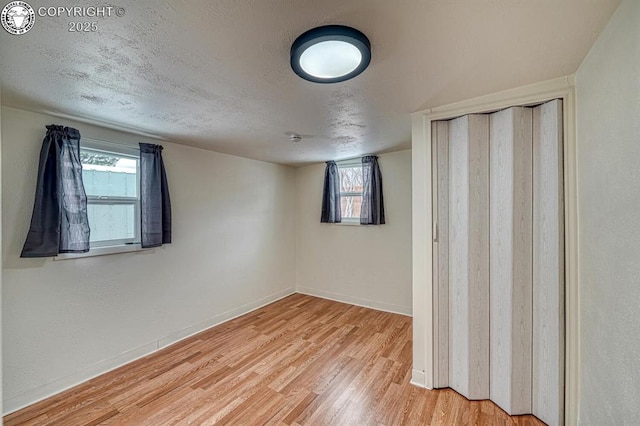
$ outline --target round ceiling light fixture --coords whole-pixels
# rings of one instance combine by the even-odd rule
[[[335,83],[348,80],[362,73],[370,63],[371,57],[370,41],[362,32],[350,27],[338,25],[329,25],[315,28],[304,33],[297,38],[292,45],[290,57],[292,68],[297,75],[306,80],[318,83]]]

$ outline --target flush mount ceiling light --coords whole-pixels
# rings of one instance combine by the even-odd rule
[[[371,57],[370,41],[362,32],[350,27],[338,25],[329,25],[312,29],[299,36],[294,42],[291,48],[291,67],[297,75],[306,80],[318,83],[336,83],[351,79],[364,71],[370,63]]]

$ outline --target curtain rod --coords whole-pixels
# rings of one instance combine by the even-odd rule
[[[102,143],[106,145],[109,145],[119,147],[134,149],[139,149],[139,146],[137,142],[135,143],[127,144],[129,143],[122,143],[110,141],[92,137],[82,137],[81,135],[81,142],[83,139],[85,140]]]
[[[341,162],[345,163],[349,163],[351,162],[355,163],[360,162],[363,157],[370,156],[378,156],[378,154],[365,154],[355,157],[348,158],[340,160],[333,160],[337,163],[341,163]]]

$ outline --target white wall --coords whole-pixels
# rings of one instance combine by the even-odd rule
[[[173,244],[147,251],[61,261],[19,258],[31,216],[39,151],[47,124],[62,124],[78,128],[84,137],[135,143],[144,138],[58,118],[2,107],[2,235],[3,283],[2,294],[5,411],[9,412],[226,319],[293,292],[295,284],[294,169],[164,142],[164,157],[168,175],[173,209]]]
[[[586,425],[608,425],[637,424],[640,413],[640,128],[640,0],[625,0],[620,6],[577,72],[577,112],[580,263],[581,354],[580,373],[580,423]]]
[[[2,307],[2,282],[3,272],[4,271],[0,270],[0,426],[3,422],[1,416],[3,412],[3,390],[2,359],[2,335],[3,337],[2,318],[3,314]],[[2,163],[1,158],[2,136],[0,131],[0,205],[2,200]],[[2,228],[0,225],[0,254],[2,251]],[[0,107],[0,130],[2,127],[2,112]],[[0,206],[0,223],[1,223],[2,219],[2,209]],[[1,91],[0,93],[0,105],[1,103]]]
[[[297,219],[296,246],[298,291],[345,302],[410,315],[412,308],[412,272],[411,219],[411,150],[379,155],[379,163],[383,179],[386,225],[368,226],[320,223],[321,204],[325,164],[318,164],[296,169],[296,201]]]

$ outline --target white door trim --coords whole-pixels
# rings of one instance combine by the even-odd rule
[[[555,99],[563,99],[565,232],[565,301],[566,305],[565,378],[565,425],[577,425],[579,402],[579,357],[580,349],[579,334],[578,237],[576,143],[575,77],[571,75],[418,112],[412,113],[412,145],[413,261],[413,360],[412,384],[432,389],[437,366],[434,362],[434,327],[437,311],[433,309],[432,254],[432,172],[431,121],[449,119],[472,113],[486,113],[514,106],[532,105]]]

